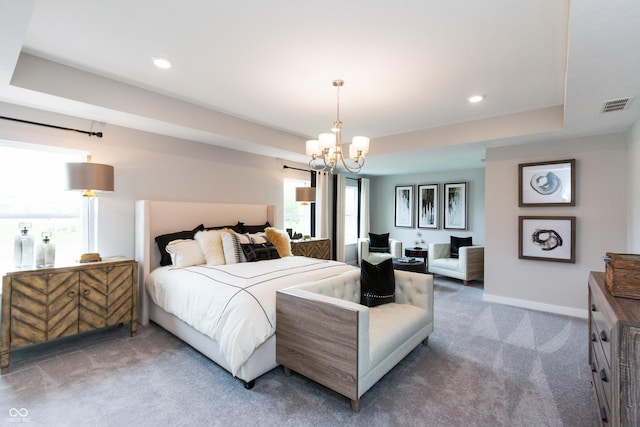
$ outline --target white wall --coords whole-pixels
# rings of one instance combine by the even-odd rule
[[[544,310],[586,317],[588,275],[591,270],[604,271],[602,258],[605,252],[625,252],[627,243],[627,202],[629,195],[627,167],[627,135],[619,133],[508,147],[488,149],[486,159],[486,194],[485,299]],[[576,158],[576,207],[550,207],[518,208],[518,164],[527,162],[570,159]],[[519,215],[567,215],[576,217],[576,264],[518,259],[518,219]]]
[[[427,247],[428,243],[449,242],[451,235],[460,236],[472,236],[474,244],[483,244],[485,240],[485,174],[484,169],[470,169],[466,170],[447,171],[427,173],[389,176],[371,177],[370,186],[371,202],[370,231],[376,233],[383,233],[390,232],[390,237],[403,241],[403,248],[409,248],[417,246]],[[416,221],[414,217],[414,229],[394,227],[394,208],[395,186],[402,185],[414,185],[414,194],[417,194],[417,185],[440,183],[440,229],[418,229]],[[468,182],[468,230],[442,230],[443,218],[443,183],[462,182]],[[414,215],[418,208],[414,207]],[[421,237],[418,237],[417,233],[421,233]],[[419,243],[422,239],[426,243]]]
[[[627,160],[628,164],[629,199],[628,200],[629,205],[628,216],[628,226],[627,251],[630,253],[640,254],[640,118],[629,131],[628,154]]]
[[[172,138],[110,125],[103,126],[104,137],[100,139],[80,134],[30,125],[3,121],[0,131],[0,139],[90,151],[95,162],[113,165],[115,172],[115,191],[111,193],[101,193],[99,201],[99,250],[103,256],[115,255],[134,256],[134,201],[140,199],[273,204],[278,205],[280,226],[282,221],[283,189],[283,161],[214,146]],[[90,121],[33,110],[0,103],[0,115],[88,130],[93,126]],[[285,163],[291,166],[302,167],[307,166],[289,162]]]

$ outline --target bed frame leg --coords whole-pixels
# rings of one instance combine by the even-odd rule
[[[351,408],[354,413],[358,413],[360,410],[360,399],[351,399]]]
[[[244,381],[244,385],[245,389],[250,390],[255,386],[255,378],[254,380],[248,381],[249,382]]]

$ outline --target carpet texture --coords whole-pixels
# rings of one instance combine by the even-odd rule
[[[295,426],[599,426],[596,405],[591,388],[588,360],[587,320],[482,302],[482,282],[473,282],[469,286],[437,276],[435,287],[435,328],[427,346],[419,346],[361,398],[361,413],[353,414],[347,399],[297,374],[287,378],[279,367],[257,379],[254,389],[246,391],[240,381],[156,325],[138,328],[138,336],[130,338],[128,328],[113,328],[12,352],[10,373],[0,377],[0,425],[16,425],[21,422],[47,426],[230,426],[238,425]]]

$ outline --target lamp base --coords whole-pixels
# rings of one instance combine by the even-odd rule
[[[85,263],[102,261],[102,259],[99,253],[85,253],[80,256],[79,263]]]

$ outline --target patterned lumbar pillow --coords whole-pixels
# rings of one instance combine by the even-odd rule
[[[393,262],[391,258],[386,258],[377,264],[373,264],[367,260],[362,259],[360,284],[361,290],[361,304],[371,307],[391,302],[395,302],[395,279],[393,267]]]
[[[244,244],[241,245],[243,252],[246,258],[247,262],[251,262],[274,259],[279,259],[280,257],[276,249],[272,243],[266,242],[268,243]]]

